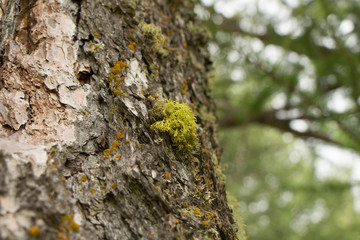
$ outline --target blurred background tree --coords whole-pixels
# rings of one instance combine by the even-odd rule
[[[360,239],[360,200],[359,187],[360,171],[358,154],[360,150],[360,55],[359,32],[360,1],[351,0],[202,0],[195,9],[200,17],[206,22],[212,39],[209,48],[214,64],[213,93],[216,97],[219,110],[221,139],[224,150],[223,160],[226,164],[227,187],[237,198],[240,203],[239,210],[244,217],[249,239]]]

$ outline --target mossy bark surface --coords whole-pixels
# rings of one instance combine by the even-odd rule
[[[150,239],[237,239],[232,213],[227,204],[224,184],[218,180],[220,150],[215,134],[214,118],[204,117],[214,114],[214,104],[210,97],[207,76],[210,64],[206,47],[207,38],[203,31],[196,31],[187,27],[198,23],[188,1],[145,0],[141,1],[99,0],[40,0],[34,1],[22,0],[16,9],[18,15],[10,25],[3,24],[8,13],[2,10],[2,26],[15,28],[7,37],[1,57],[0,80],[0,150],[0,239]],[[188,105],[196,117],[197,146],[189,150],[179,151],[173,146],[169,133],[151,130],[151,125],[157,120],[150,114],[157,99],[167,99]],[[12,1],[0,0],[1,8],[5,9]],[[156,26],[155,30],[141,28],[145,23],[147,27]]]

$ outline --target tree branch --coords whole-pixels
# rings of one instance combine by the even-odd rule
[[[293,134],[298,137],[305,139],[314,138],[323,141],[327,143],[332,144],[339,146],[344,146],[341,143],[323,134],[310,130],[302,132],[296,130],[290,127],[291,121],[299,119],[303,119],[301,117],[288,119],[279,119],[275,116],[278,111],[273,109],[268,111],[264,112],[258,116],[251,119],[249,119],[247,123],[251,123],[250,122],[268,126],[275,128],[284,132],[288,132]],[[225,128],[235,127],[244,124],[239,122],[234,118],[229,115],[220,122],[220,127]]]

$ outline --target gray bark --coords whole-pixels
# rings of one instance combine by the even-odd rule
[[[206,75],[210,64],[206,48],[206,36],[198,24],[192,11],[191,4],[186,1],[114,0],[53,0],[21,1],[1,0],[1,27],[0,114],[0,239],[237,239],[232,213],[227,204],[223,181],[219,181],[218,160],[220,149],[215,135],[214,104],[210,96]],[[149,129],[154,120],[150,113],[155,99],[169,99],[188,104],[197,117],[197,133],[200,143],[190,151],[177,151],[167,134]],[[121,61],[127,65],[116,75],[122,78],[115,87],[111,76],[111,69]],[[144,23],[151,27],[161,27],[161,34],[143,29]]]

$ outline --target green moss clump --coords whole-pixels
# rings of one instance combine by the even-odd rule
[[[185,151],[190,150],[198,143],[198,139],[196,133],[196,118],[194,114],[186,104],[182,104],[174,101],[166,100],[166,103],[164,105],[160,100],[155,103],[153,112],[162,117],[163,119],[152,124],[151,127],[152,130],[156,129],[162,132],[168,132],[171,137],[172,145],[178,148],[179,151]]]
[[[152,50],[157,53],[160,53],[166,55],[166,52],[163,47],[165,41],[165,37],[163,35],[161,31],[161,27],[153,25],[154,24],[148,24],[144,22],[140,22],[139,26],[144,34],[151,38],[153,42],[153,46]]]

